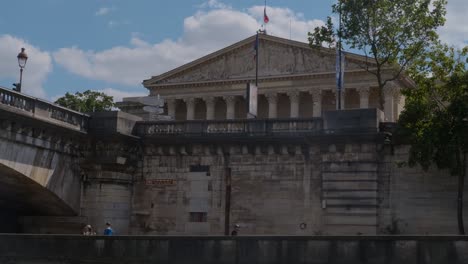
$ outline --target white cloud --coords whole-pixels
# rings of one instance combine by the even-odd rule
[[[468,6],[468,1],[464,0],[449,0],[447,6],[447,14],[446,16],[447,20],[445,26],[440,29],[439,32],[441,39],[449,44],[453,45],[460,48],[461,47],[468,45],[468,18],[467,14]]]
[[[183,34],[178,40],[166,39],[158,43],[149,43],[136,34],[133,35],[128,46],[117,46],[103,51],[85,51],[75,47],[62,48],[53,54],[55,61],[72,73],[94,80],[102,80],[115,83],[129,85],[137,85],[151,76],[160,74],[166,71],[255,34],[260,27],[263,19],[263,6],[255,6],[243,11],[235,10],[218,1],[206,1],[204,6],[208,10],[202,9],[184,20],[184,29]],[[301,14],[286,8],[276,8],[268,7],[268,13],[270,20],[267,31],[278,37],[289,38],[291,20],[291,34],[293,40],[307,41],[307,32],[319,25],[324,25],[321,20],[305,20]]]
[[[129,25],[132,23],[128,20],[117,21],[115,20],[112,20],[108,21],[108,27],[112,28],[123,25]]]
[[[99,11],[96,11],[95,15],[98,16],[103,16],[109,13],[114,9],[112,8],[106,7],[102,7],[97,10]]]
[[[200,5],[199,7],[202,8],[222,9],[230,9],[233,8],[229,5],[225,5],[227,4],[221,2],[217,0],[208,0]]]
[[[114,102],[121,102],[123,98],[128,97],[148,96],[149,94],[149,92],[131,92],[123,91],[112,88],[104,88],[106,89],[97,90],[98,92],[102,92],[113,97]]]
[[[28,43],[24,40],[10,35],[0,35],[0,80],[11,80],[11,79],[19,81],[19,68],[17,59],[17,55],[23,46],[29,58],[23,72],[22,91],[30,95],[38,97],[45,98],[45,92],[42,86],[48,75],[52,70],[52,61],[51,56],[48,52],[42,51],[38,48]]]

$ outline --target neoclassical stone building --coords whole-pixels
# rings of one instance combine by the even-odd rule
[[[160,95],[166,100],[165,113],[176,120],[204,120],[241,119],[246,118],[245,96],[246,84],[255,80],[255,68],[254,49],[255,35],[239,42],[172,70],[144,81],[143,85],[150,90],[150,96]],[[298,118],[321,117],[324,111],[336,109],[335,50],[321,48],[310,48],[309,44],[262,34],[259,37],[259,75],[258,118]],[[379,103],[376,77],[362,68],[366,62],[365,57],[356,54],[346,53],[345,74],[345,90],[342,102],[344,109],[363,108],[379,108]],[[404,103],[399,89],[413,85],[410,80],[404,77],[387,84],[384,91],[385,101],[384,112],[386,121],[396,121]],[[137,98],[126,98],[118,105],[122,110],[135,114],[144,115],[139,104],[131,103]]]

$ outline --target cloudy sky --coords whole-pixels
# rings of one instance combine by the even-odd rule
[[[120,101],[122,97],[146,95],[148,91],[140,84],[143,80],[159,74],[216,50],[255,34],[262,22],[264,0],[140,0],[136,1],[118,0],[95,0],[79,1],[57,0],[17,0],[2,2],[0,10],[0,86],[9,87],[19,79],[19,70],[16,57],[21,47],[25,47],[29,57],[23,79],[23,92],[52,101],[67,92],[83,91],[89,89],[103,91],[114,96],[116,101]],[[267,13],[269,17],[268,32],[273,35],[306,42],[307,32],[322,23],[330,13],[330,7],[334,0],[267,0]],[[450,44],[460,46],[468,44],[468,0],[449,0],[446,26],[440,30],[441,37]]]

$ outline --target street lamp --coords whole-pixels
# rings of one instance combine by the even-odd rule
[[[23,70],[26,65],[26,64],[28,57],[25,51],[25,48],[22,48],[20,53],[17,55],[18,63],[18,64],[20,68],[20,79],[19,83],[13,84],[16,87],[12,89],[18,92],[21,92]]]

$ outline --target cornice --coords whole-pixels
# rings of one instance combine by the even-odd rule
[[[244,78],[239,78],[218,80],[208,81],[186,82],[180,83],[165,83],[147,86],[150,90],[154,89],[177,88],[186,88],[201,87],[212,86],[229,85],[242,84],[255,81],[255,76],[251,76]],[[261,77],[261,75],[258,79],[259,83],[263,83],[279,81],[303,80],[314,79],[326,79],[335,78],[335,71],[331,72],[311,73],[302,74],[281,75]],[[365,70],[352,70],[345,72],[345,77],[368,75],[370,74]]]

